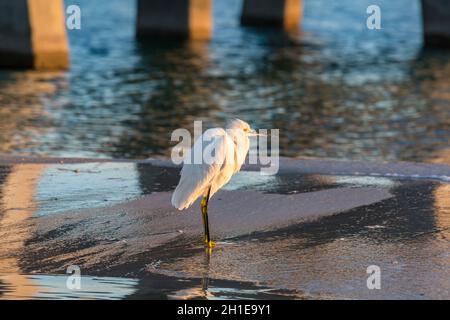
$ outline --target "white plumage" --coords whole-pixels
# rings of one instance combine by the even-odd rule
[[[230,180],[234,173],[238,172],[244,162],[249,149],[249,136],[257,135],[250,127],[247,123],[239,119],[235,119],[230,122],[225,131],[223,128],[216,128],[207,130],[194,144],[190,151],[186,154],[179,183],[174,192],[171,201],[173,206],[180,210],[187,208],[201,196],[206,196],[210,186],[209,199],[222,187]],[[203,155],[212,149],[213,148],[214,161],[208,163],[203,157],[201,163],[195,163],[192,161],[196,155]]]

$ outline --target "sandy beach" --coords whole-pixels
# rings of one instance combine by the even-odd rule
[[[164,160],[126,161],[101,161],[85,159],[67,159],[2,157],[0,168],[2,205],[0,231],[4,244],[0,250],[1,293],[4,298],[47,296],[50,288],[64,289],[67,268],[72,265],[80,266],[86,287],[107,283],[105,298],[218,298],[223,297],[278,298],[386,298],[446,298],[449,290],[448,269],[449,188],[446,181],[450,168],[444,164],[372,163],[282,159],[280,172],[274,176],[261,176],[255,167],[248,167],[237,175],[228,186],[210,201],[210,219],[213,238],[219,245],[209,254],[201,245],[202,227],[198,203],[181,213],[170,205],[170,195],[177,182],[179,168]],[[371,264],[381,264],[392,283],[381,296],[365,287],[365,268]],[[87,292],[69,292],[67,297],[82,297]],[[433,260],[434,275],[427,275]],[[320,273],[321,283],[314,280]],[[24,293],[23,288],[34,289]]]

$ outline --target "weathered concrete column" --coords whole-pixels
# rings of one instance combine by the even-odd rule
[[[69,52],[65,24],[63,0],[54,0],[50,1],[46,0],[0,0],[0,67],[13,68],[60,69],[66,69],[69,65]]]
[[[241,18],[241,24],[245,25],[262,26],[271,26],[282,27],[286,29],[290,29],[298,27],[303,11],[303,0],[244,0]]]
[[[181,37],[202,40],[206,40],[210,38],[212,33],[212,0],[138,0],[137,11],[137,31],[136,33],[138,38],[160,37]]]
[[[429,46],[450,47],[450,0],[422,0],[423,29],[425,45]]]

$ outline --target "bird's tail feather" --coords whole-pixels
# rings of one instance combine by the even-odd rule
[[[199,190],[199,191],[193,193],[190,189],[185,187],[181,181],[180,183],[176,188],[172,195],[171,202],[173,206],[179,210],[187,209],[189,207],[203,194],[203,190]]]

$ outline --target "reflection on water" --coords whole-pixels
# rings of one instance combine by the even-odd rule
[[[450,184],[439,185],[434,191],[435,205],[436,210],[435,211],[435,222],[437,226],[442,232],[442,238],[450,241]],[[450,263],[450,257],[449,260]]]
[[[133,172],[131,165],[107,164],[76,165],[76,169],[69,164],[62,167],[34,164],[23,164],[10,167],[0,167],[0,238],[2,242],[0,249],[0,299],[120,299],[132,294],[137,281],[133,279],[109,278],[82,276],[82,290],[69,290],[66,285],[67,276],[47,275],[23,275],[20,266],[20,257],[27,249],[25,243],[31,236],[33,232],[33,224],[28,220],[32,215],[44,210],[44,214],[53,213],[56,209],[63,210],[73,210],[77,208],[96,205],[94,197],[98,203],[103,195],[111,197],[111,190],[107,192],[90,194],[91,198],[81,197],[75,186],[81,186],[87,196],[92,190],[85,184],[90,182],[90,186],[104,191],[103,185],[112,188],[109,182],[98,177],[118,178],[122,182],[114,185],[121,192],[127,180],[121,175],[125,172],[132,182],[136,184],[137,177],[130,176],[130,171]],[[68,173],[75,174],[83,170],[91,174],[96,172],[91,169],[99,169],[97,179],[76,179]],[[44,199],[50,195],[57,195],[62,197],[61,201],[54,207],[48,205]],[[128,192],[135,192],[135,187],[128,185]],[[73,199],[63,197],[71,194]],[[63,190],[67,185],[71,186],[67,190]],[[123,171],[124,167],[132,170]]]
[[[7,73],[0,72],[0,153],[8,153],[16,150],[29,153],[35,153],[40,144],[35,137],[40,137],[48,133],[52,125],[48,112],[45,108],[45,104],[49,102],[54,93],[63,88],[65,79],[61,73],[40,73],[32,71]]]
[[[281,155],[366,159],[427,161],[436,152],[449,147],[450,123],[450,53],[445,51],[422,51],[420,1],[377,1],[383,9],[383,29],[375,31],[365,28],[366,8],[371,2],[346,0],[332,2],[325,0],[305,1],[305,14],[300,33],[287,35],[281,32],[239,27],[240,0],[214,0],[215,31],[210,43],[137,43],[134,38],[135,1],[112,0],[100,6],[91,1],[80,0],[84,19],[82,30],[69,31],[72,68],[62,76],[21,72],[0,72],[0,153],[35,153],[52,155],[139,158],[158,155],[169,155],[169,137],[174,128],[185,127],[191,130],[193,119],[205,120],[208,126],[221,125],[226,117],[238,116],[258,127],[280,128]]]
[[[83,164],[74,164],[58,165],[48,168],[42,176],[37,187],[36,201],[39,203],[39,209],[35,211],[35,215],[44,215],[52,213],[111,205],[138,197],[143,193],[138,184],[138,172],[136,171],[134,163],[87,163]]]
[[[44,165],[29,165],[25,164],[16,166],[5,172],[0,171],[2,185],[0,185],[1,192],[0,229],[0,237],[2,244],[0,247],[0,273],[10,273],[9,277],[4,279],[0,282],[3,287],[10,287],[9,291],[13,296],[19,292],[26,295],[34,295],[36,288],[31,285],[29,279],[21,274],[21,270],[19,264],[20,255],[25,248],[25,241],[31,236],[32,228],[28,220],[36,208],[34,197],[36,190],[36,186],[43,171],[47,167]]]
[[[58,275],[23,275],[22,277],[28,281],[26,285],[16,282],[17,275],[5,274],[0,274],[0,299],[62,299],[66,300],[77,299],[101,299],[105,300],[122,299],[134,293],[136,284],[139,282],[136,279],[108,277],[99,277],[81,276],[81,289],[69,289],[66,284],[68,276]]]

